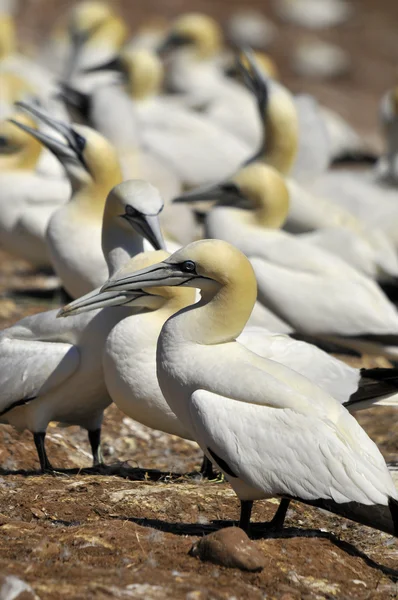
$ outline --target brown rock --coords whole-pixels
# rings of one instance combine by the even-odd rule
[[[247,535],[242,529],[235,527],[229,527],[210,534],[202,538],[194,544],[189,552],[190,555],[199,557],[203,561],[208,561],[225,567],[236,568],[247,571],[256,572],[261,571],[265,565],[264,557],[257,547],[255,543],[249,539]]]

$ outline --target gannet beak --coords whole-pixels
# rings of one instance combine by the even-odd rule
[[[134,229],[138,231],[143,237],[149,241],[155,250],[166,250],[165,244],[161,230],[159,220],[157,215],[147,215],[140,213],[132,215],[126,213],[120,216],[130,223]]]
[[[122,60],[119,56],[115,56],[115,57],[106,62],[99,64],[95,66],[83,69],[82,73],[92,73],[104,71],[114,71],[124,73],[125,69],[124,69]]]
[[[90,95],[80,91],[73,87],[69,84],[65,82],[60,82],[59,85],[60,88],[56,95],[62,99],[67,106],[77,109],[78,113],[88,120],[90,113],[91,103],[91,99]]]
[[[179,264],[174,264],[166,262],[162,262],[137,271],[127,276],[108,280],[101,290],[101,292],[120,291],[127,292],[134,291],[149,287],[168,286],[176,286],[190,283],[193,279],[197,279],[198,275],[195,271],[187,272],[183,270]]]
[[[172,33],[167,36],[165,40],[159,45],[156,51],[158,55],[162,57],[171,51],[182,46],[188,45],[191,41],[186,37],[177,33]]]
[[[242,199],[239,188],[231,182],[222,183],[195,189],[173,199],[173,203],[194,203],[198,202],[211,201],[219,203],[230,203],[234,204]]]
[[[21,129],[25,131],[44,145],[56,155],[56,156],[68,158],[75,158],[75,153],[68,145],[64,144],[61,140],[54,138],[43,132],[37,129],[35,129],[25,124],[19,122],[13,119],[9,119],[9,121]]]
[[[57,314],[57,318],[70,316],[108,307],[113,307],[131,304],[137,299],[149,295],[142,290],[138,290],[130,293],[116,292],[91,292],[80,298],[70,303],[61,309]]]
[[[52,129],[56,132],[62,135],[65,141],[61,140],[57,137],[53,137],[39,130],[30,127],[14,120],[10,121],[30,134],[42,143],[60,159],[65,158],[79,160],[85,166],[84,158],[81,153],[76,147],[75,138],[76,135],[72,127],[61,121],[55,119],[31,104],[24,102],[16,102],[15,105],[21,108]]]

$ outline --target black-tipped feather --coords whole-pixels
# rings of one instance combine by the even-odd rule
[[[293,498],[308,505],[323,509],[356,522],[398,537],[398,501],[390,497],[388,506],[376,505],[363,505],[355,502],[343,503],[341,504],[329,499],[321,499],[313,501],[309,501],[298,498]]]
[[[360,370],[361,376],[358,389],[344,405],[348,407],[356,403],[379,398],[393,394],[398,392],[398,368],[382,368],[364,369],[364,368]]]

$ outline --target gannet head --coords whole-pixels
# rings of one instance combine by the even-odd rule
[[[246,291],[242,290],[242,294],[255,302],[257,288],[253,269],[248,259],[242,252],[232,245],[223,240],[201,240],[190,244],[174,253],[170,257],[155,265],[129,274],[125,272],[112,278],[103,286],[102,291],[130,291],[144,288],[166,286],[187,286],[215,293],[222,286],[236,287],[240,283]]]
[[[2,121],[0,124],[0,170],[8,170],[12,168],[27,170],[34,170],[41,152],[41,144],[33,137],[20,128],[15,126],[12,121]],[[13,117],[26,126],[34,129],[36,126],[35,121],[30,117],[18,111]],[[1,158],[2,156],[13,160],[5,160],[3,165]]]
[[[114,13],[110,5],[106,2],[95,0],[88,0],[83,2],[76,4],[71,11],[69,19],[69,29],[72,39],[79,42],[82,41],[86,41],[90,36],[101,28],[109,19],[113,18]]]
[[[16,47],[15,24],[12,15],[5,13],[0,13],[0,60],[5,58],[10,55],[15,51]]]
[[[189,47],[193,49],[197,58],[204,59],[212,57],[221,49],[222,43],[222,34],[221,29],[217,22],[209,16],[198,13],[188,13],[177,18],[172,25],[166,38],[158,51],[162,54],[179,47],[184,46]]]
[[[133,98],[138,100],[146,98],[150,96],[156,95],[160,92],[162,84],[164,72],[162,63],[159,57],[152,51],[145,49],[133,49],[129,48],[121,52],[120,57],[120,67],[122,71],[126,76],[130,92]]]
[[[289,192],[283,177],[277,170],[270,166],[259,162],[253,162],[241,168],[235,175],[225,182],[191,191],[173,200],[178,203],[202,202],[208,200],[216,200],[219,206],[232,206],[244,210],[248,208],[254,211],[256,223],[269,228],[278,228],[284,223],[289,211]]]
[[[159,263],[129,274],[125,272],[110,279],[103,287],[101,291],[127,293],[140,289],[148,290],[166,286],[199,288],[201,292],[201,302],[195,307],[204,312],[204,319],[187,318],[185,331],[197,343],[219,343],[233,340],[241,333],[249,318],[256,300],[257,292],[256,278],[250,262],[242,252],[230,244],[220,240],[202,240],[190,244]]]
[[[81,125],[71,125],[53,118],[49,115],[31,104],[21,102],[16,104],[42,122],[55,135],[35,129],[14,119],[12,122],[38,140],[50,150],[60,161],[64,167],[71,181],[73,189],[91,183],[107,187],[106,192],[120,181],[122,177],[116,151],[111,143],[99,133],[89,127]]]
[[[261,148],[250,161],[261,159],[284,174],[289,173],[295,161],[298,149],[299,137],[299,125],[297,112],[292,95],[285,87],[278,83],[264,77],[258,64],[253,54],[245,51],[238,62],[245,83],[256,99],[260,118],[263,125],[263,142]]]
[[[165,205],[157,189],[153,186],[145,181],[139,180],[129,180],[116,185],[109,193],[106,201],[104,215],[104,228],[111,222],[116,219],[123,225],[129,228],[132,227],[140,233],[143,237],[149,241],[156,250],[166,249],[162,234],[159,221],[159,215]]]
[[[195,292],[191,289],[171,288],[151,288],[151,290],[138,290],[126,293],[117,291],[111,292],[90,293],[68,304],[59,311],[57,317],[66,317],[101,308],[113,306],[129,306],[151,310],[155,310],[163,306],[165,302],[176,301],[179,305],[184,306],[191,304],[195,301]],[[116,274],[117,277],[122,277],[135,271],[142,269],[166,259],[170,256],[165,250],[146,252],[141,253],[130,259]]]

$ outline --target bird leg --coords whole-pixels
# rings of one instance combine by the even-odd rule
[[[276,531],[282,529],[285,520],[286,514],[290,504],[290,499],[282,498],[280,502],[279,506],[272,520],[265,524],[266,531],[271,531],[269,530]]]
[[[253,505],[253,501],[246,501],[240,500],[241,508],[239,524],[239,528],[243,529],[248,535],[249,533],[250,523],[250,519]]]
[[[204,455],[202,464],[199,472],[203,477],[208,479],[211,480],[216,478],[216,474],[214,471],[212,462],[208,459],[206,455]]]
[[[45,440],[46,432],[34,432],[33,435],[36,448],[42,472],[44,473],[49,472],[54,472],[54,469],[51,464],[47,456],[45,448]]]
[[[92,451],[93,459],[93,466],[96,467],[103,466],[104,462],[100,443],[101,441],[101,428],[93,430],[88,430],[88,436]]]

